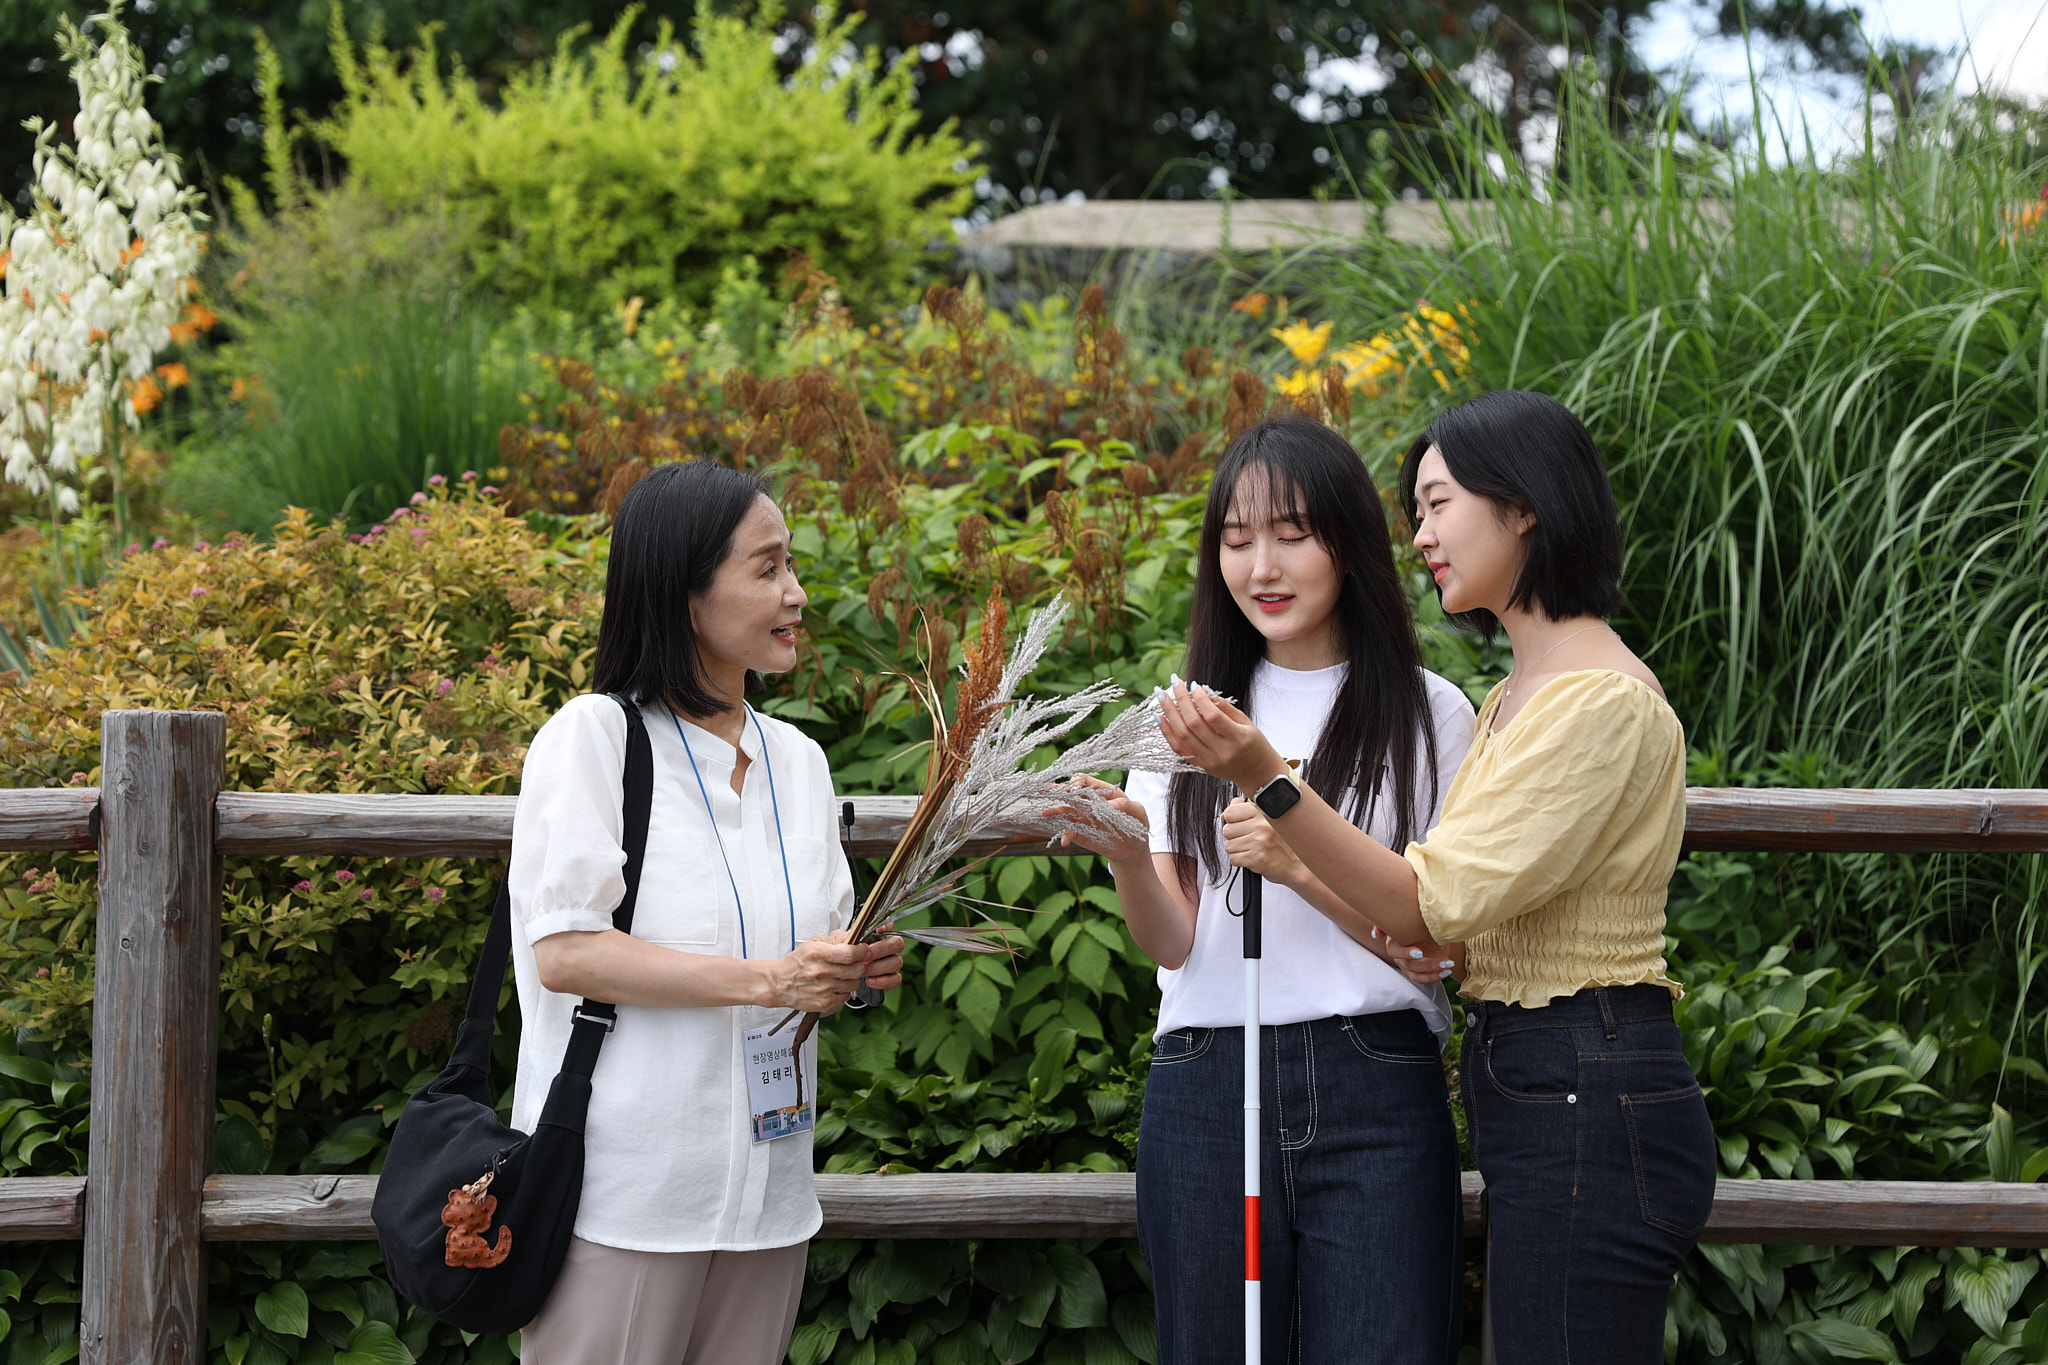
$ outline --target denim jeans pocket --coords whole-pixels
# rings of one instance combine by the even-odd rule
[[[1216,1030],[1212,1028],[1181,1028],[1156,1037],[1151,1065],[1156,1067],[1194,1060],[1205,1054],[1212,1045]]]
[[[1704,1228],[1712,1207],[1716,1182],[1714,1137],[1700,1088],[1696,1081],[1679,1089],[1619,1096],[1628,1132],[1631,1161],[1643,1222],[1682,1237],[1693,1238]]]
[[[1486,1073],[1494,1088],[1508,1099],[1529,1102],[1564,1102],[1578,1087],[1579,1055],[1570,1030],[1561,1028],[1532,1028],[1503,1033],[1487,1038],[1484,1047]]]
[[[1427,1024],[1416,1010],[1399,1010],[1384,1013],[1343,1018],[1340,1028],[1360,1054],[1369,1059],[1388,1063],[1427,1065],[1440,1064],[1442,1053]]]

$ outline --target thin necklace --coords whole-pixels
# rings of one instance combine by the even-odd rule
[[[1584,628],[1565,637],[1554,644],[1532,663],[1532,670],[1564,644],[1580,635],[1607,626],[1604,621],[1593,626]],[[1504,695],[1511,698],[1513,694],[1512,680],[1520,670],[1511,670],[1509,677],[1503,684]]]

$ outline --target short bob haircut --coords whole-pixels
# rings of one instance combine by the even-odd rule
[[[658,466],[635,483],[619,506],[611,534],[604,609],[595,662],[595,691],[627,695],[640,702],[659,700],[677,714],[700,720],[731,709],[731,703],[712,694],[702,673],[690,612],[690,598],[709,587],[718,568],[730,555],[736,528],[768,488],[761,478],[706,460]],[[750,671],[745,682],[750,691],[759,681]]]
[[[1527,511],[1536,518],[1528,552],[1507,605],[1534,608],[1554,622],[1585,616],[1610,617],[1622,608],[1623,533],[1608,473],[1585,426],[1570,410],[1545,394],[1496,390],[1441,413],[1413,443],[1399,473],[1403,509],[1414,516],[1418,464],[1432,446],[1438,448],[1455,482],[1468,491],[1491,499],[1503,515]],[[1470,612],[1459,617],[1490,635],[1496,623],[1488,612]]]

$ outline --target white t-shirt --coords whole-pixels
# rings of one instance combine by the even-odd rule
[[[807,1241],[821,1225],[809,1132],[755,1145],[740,1050],[743,1031],[780,1020],[788,1011],[761,1007],[672,1008],[622,1005],[595,1067],[586,1131],[586,1176],[574,1234],[605,1246],[656,1252],[769,1249]],[[592,694],[572,699],[539,730],[527,754],[515,820],[510,870],[513,962],[523,1024],[511,1122],[530,1133],[561,1063],[578,997],[542,988],[531,943],[556,932],[608,930],[624,889],[622,780],[627,730],[624,713],[609,697]],[[820,746],[784,722],[762,716],[746,724],[741,745],[751,760],[741,797],[731,787],[735,753],[727,742],[683,720],[744,909],[748,957],[779,957],[800,941],[846,926],[853,910],[852,877],[838,841],[829,769]],[[688,953],[741,956],[739,908],[676,722],[664,707],[641,708],[653,753],[653,793],[649,835],[633,937]],[[815,1039],[803,1062],[815,1096]],[[788,889],[777,834],[777,812],[788,859]]]
[[[1420,988],[1289,889],[1268,883],[1263,892],[1262,1022],[1273,1025],[1407,1009],[1420,1010],[1439,1036],[1449,1031],[1448,999],[1442,985]],[[1162,998],[1157,1033],[1188,1027],[1228,1027],[1244,1025],[1242,923],[1242,880],[1202,886],[1193,947],[1182,968],[1158,970]],[[1249,713],[1282,756],[1309,761],[1349,665],[1310,671],[1290,671],[1261,660],[1250,688]],[[1460,690],[1442,677],[1423,671],[1438,749],[1434,801],[1426,769],[1418,772],[1417,808],[1410,826],[1419,833],[1432,827],[1475,733],[1475,712]],[[1133,771],[1126,784],[1127,793],[1147,810],[1154,852],[1175,852],[1169,838],[1168,777]],[[1384,844],[1393,838],[1395,817],[1385,789],[1391,786],[1390,772],[1367,819],[1366,831]],[[1341,810],[1349,801],[1323,795]]]

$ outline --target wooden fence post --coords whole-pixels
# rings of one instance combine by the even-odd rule
[[[225,777],[225,717],[213,712],[109,711],[103,715],[100,843],[90,1131],[82,1274],[81,1360],[91,1365],[197,1365],[204,1359],[206,1252],[202,1239],[201,1195],[212,1165],[218,1013],[222,872],[215,841],[215,801]]]

